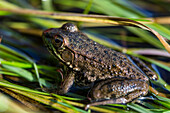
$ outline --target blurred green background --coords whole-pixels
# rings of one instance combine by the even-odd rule
[[[0,95],[0,112],[53,112],[57,111],[68,112],[144,112],[169,112],[170,106],[169,94],[170,88],[169,83],[170,85],[170,55],[164,48],[158,39],[151,33],[140,28],[125,26],[124,25],[120,26],[108,24],[83,22],[73,16],[76,14],[101,15],[118,17],[122,17],[138,21],[153,29],[162,35],[169,44],[170,37],[170,0],[88,0],[0,0],[0,38],[1,42],[0,47],[0,90],[3,95]],[[41,35],[43,30],[50,28],[57,28],[67,22],[72,22],[78,25],[79,29],[89,36],[92,39],[110,48],[138,57],[147,63],[159,76],[159,81],[151,81],[152,86],[158,91],[159,91],[161,95],[157,96],[151,92],[147,96],[140,99],[135,103],[130,103],[126,105],[122,105],[114,104],[106,106],[91,107],[88,111],[83,110],[86,102],[82,101],[87,99],[86,94],[82,95],[72,91],[63,96],[49,93],[55,89],[60,84],[61,78],[60,72],[55,70],[64,69],[64,68],[47,50],[44,45]],[[48,16],[44,16],[44,14],[36,14],[36,11],[48,11],[59,14],[63,12],[65,16],[59,18],[53,18],[57,15]],[[26,10],[30,10],[25,15]],[[35,15],[31,15],[31,13],[35,13]],[[18,9],[21,13],[17,12]],[[72,18],[71,20],[66,17]],[[15,111],[12,110],[16,107]]]

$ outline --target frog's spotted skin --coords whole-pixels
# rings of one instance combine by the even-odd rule
[[[78,30],[76,26],[70,23],[66,23],[60,28],[55,28],[49,29],[43,32],[43,37],[46,45],[51,53],[57,57],[63,64],[68,66],[67,76],[65,76],[63,84],[57,92],[61,94],[67,93],[70,87],[72,86],[73,82],[77,85],[82,86],[87,86],[91,87],[90,94],[91,99],[94,105],[100,104],[115,103],[125,103],[129,102],[138,97],[147,94],[148,90],[149,81],[148,77],[143,74],[127,57],[124,53],[117,52],[98,43],[90,39],[84,34]],[[132,57],[135,61],[138,66],[142,69],[144,69],[144,72],[148,75],[150,79],[157,79],[157,76],[141,61],[135,57]]]

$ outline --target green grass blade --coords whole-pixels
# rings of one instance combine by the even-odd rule
[[[36,76],[38,80],[40,87],[43,88],[42,83],[41,83],[39,74],[37,66],[34,62],[33,65],[33,66],[35,70]]]
[[[153,113],[153,112],[143,107],[136,104],[131,104],[133,103],[127,105],[128,107],[137,111],[141,113]]]
[[[7,65],[2,65],[2,66],[12,72],[14,72],[21,76],[22,77],[28,80],[29,81],[34,82],[32,81],[36,81],[35,76],[32,75],[32,73],[24,69],[20,68]]]
[[[49,11],[53,11],[54,10],[52,2],[54,1],[52,0],[42,0],[42,8],[45,10]]]
[[[23,59],[28,61],[32,63],[33,61],[33,60],[24,54],[22,53],[20,53],[4,45],[0,44],[0,48],[1,52],[4,51],[6,51],[2,53],[4,54],[7,54],[9,56],[8,54],[12,54],[13,56],[18,57],[20,57],[20,60],[22,57]],[[5,52],[6,52],[7,53],[5,53]],[[19,59],[19,58],[18,58],[18,59]]]

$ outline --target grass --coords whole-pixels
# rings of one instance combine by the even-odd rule
[[[162,43],[152,35],[159,33],[167,39],[169,39],[170,30],[168,26],[155,23],[146,20],[148,17],[141,11],[135,9],[132,4],[128,4],[123,1],[115,1],[107,0],[103,1],[91,0],[78,0],[80,1],[72,0],[54,0],[54,2],[51,0],[42,1],[42,4],[36,1],[30,0],[30,2],[19,0],[11,0],[7,1],[3,0],[0,3],[0,15],[3,17],[1,23],[0,29],[2,33],[1,32],[0,56],[0,74],[2,74],[0,80],[0,90],[5,93],[17,99],[23,104],[29,100],[29,102],[34,103],[40,111],[45,109],[49,111],[47,108],[64,112],[91,112],[95,111],[100,112],[170,112],[170,99],[166,97],[157,96],[150,91],[149,95],[142,99],[138,99],[136,103],[130,103],[126,105],[115,104],[111,104],[107,106],[90,106],[89,110],[84,110],[85,105],[82,101],[88,98],[74,93],[69,93],[65,96],[58,95],[54,93],[49,93],[48,89],[56,89],[61,80],[61,74],[55,70],[61,69],[60,68],[56,60],[51,58],[49,53],[44,50],[43,44],[39,43],[41,34],[44,29],[55,27],[59,27],[67,21],[75,21],[79,22],[79,27],[84,26],[88,27],[96,24],[92,23],[97,23],[102,26],[110,25],[115,26],[125,26],[126,30],[122,30],[118,31],[114,28],[119,38],[115,39],[125,42],[128,41],[134,43],[150,44],[150,48],[145,48],[145,52],[147,53],[151,47],[157,50],[165,51],[168,50],[169,45]],[[169,65],[164,61],[135,53],[136,51],[143,50],[143,47],[137,48],[128,48],[121,45],[113,45],[110,41],[106,41],[105,38],[99,38],[103,35],[95,35],[97,34],[101,34],[101,32],[95,33],[97,31],[90,33],[90,31],[85,33],[94,40],[106,46],[125,53],[141,58],[141,59],[158,66],[168,71],[170,71]],[[11,103],[7,110],[5,106],[0,106],[0,111],[5,109],[7,113],[14,107],[16,107],[16,112],[27,112],[26,108],[19,103],[1,94],[0,98],[4,98]],[[165,96],[169,96],[169,94],[163,91],[159,90],[165,88],[168,91],[170,91],[170,86],[159,75],[159,80],[155,82],[150,81],[157,86],[160,93]],[[73,12],[75,8],[82,10],[82,13],[87,14],[91,12],[98,14],[107,15],[106,17],[77,14]],[[109,37],[114,37],[115,36],[113,28],[111,28]],[[31,105],[29,112],[36,112],[34,105]],[[135,23],[133,20],[140,22],[152,29],[150,29],[138,23]],[[127,31],[134,34],[134,36],[128,36]],[[150,33],[142,29],[149,29],[153,34]],[[48,65],[49,62],[54,62],[53,60],[56,62],[52,65]],[[35,6],[40,11],[32,10]],[[42,59],[48,60],[50,61],[43,63]],[[59,8],[54,7],[54,4],[58,4]],[[40,60],[39,62],[36,58],[37,54]],[[72,14],[66,12],[73,10]],[[51,11],[50,13],[46,12],[39,12],[42,11]],[[110,17],[108,16],[116,16],[121,18]],[[133,25],[140,27],[141,28],[132,27]],[[30,56],[29,52],[36,56]],[[123,36],[121,31],[127,35]],[[122,21],[123,17],[128,18]],[[166,58],[162,54],[161,58]],[[17,97],[13,94],[21,95]],[[87,24],[83,22],[92,22]],[[108,32],[107,30],[103,30],[104,32]],[[162,38],[158,34],[157,37]],[[40,50],[42,54],[38,54]],[[127,26],[128,23],[131,27]],[[146,19],[140,19],[145,17]],[[19,97],[24,99],[18,99]],[[0,104],[3,104],[2,100]],[[19,50],[15,48],[20,48]]]

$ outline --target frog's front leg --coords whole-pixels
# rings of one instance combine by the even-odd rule
[[[97,105],[114,104],[124,104],[129,102],[141,96],[143,96],[147,94],[148,92],[149,85],[146,81],[134,80],[122,80],[118,78],[117,77],[117,81],[116,79],[112,79],[99,82],[96,84],[94,86],[89,93],[91,97],[92,103],[87,105]]]
[[[64,77],[61,87],[60,85],[58,91],[57,89],[57,94],[63,94],[67,93],[70,88],[73,84],[75,76],[75,73],[72,71],[68,71],[67,75]]]

